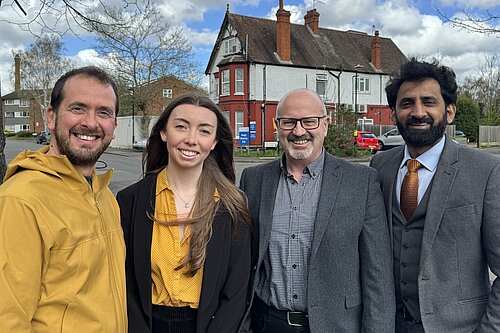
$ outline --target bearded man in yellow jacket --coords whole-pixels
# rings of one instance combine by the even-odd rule
[[[116,84],[110,76],[100,69],[91,66],[69,71],[58,80],[52,92],[50,105],[47,110],[47,126],[52,134],[49,146],[36,151],[23,150],[9,165],[4,181],[0,188],[0,332],[46,332],[125,333],[127,329],[124,267],[125,249],[119,218],[119,208],[108,186],[113,172],[97,175],[95,171],[95,163],[109,145],[114,135],[119,104]]]

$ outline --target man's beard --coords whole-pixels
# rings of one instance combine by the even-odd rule
[[[446,129],[447,123],[446,111],[445,111],[441,120],[435,125],[434,120],[428,116],[421,118],[412,117],[414,116],[409,117],[405,125],[404,125],[398,120],[396,125],[400,133],[408,146],[415,147],[423,147],[430,146],[434,145],[437,141],[441,139],[444,134]],[[429,129],[425,130],[409,127],[411,124],[427,123],[430,124]]]
[[[70,130],[69,138],[65,138],[58,130],[57,123],[56,121],[55,133],[54,133],[60,154],[65,155],[72,164],[76,166],[84,166],[93,167],[99,158],[109,145],[111,141],[107,142],[102,141],[101,145],[98,147],[93,149],[87,148],[77,148],[73,147],[71,143],[70,138],[72,134]],[[99,134],[94,131],[86,130],[88,131],[80,130],[77,133],[85,135],[97,135],[101,138],[103,138],[104,134],[99,132]]]
[[[314,138],[308,133],[299,137],[293,134],[291,134],[286,138],[289,142],[289,146],[287,147],[287,151],[290,156],[294,159],[299,160],[303,160],[308,159],[312,154],[314,149],[315,148],[311,146],[304,150],[294,150],[291,145],[289,141],[296,140],[302,140],[300,139],[308,140],[312,140],[309,142],[313,142]]]

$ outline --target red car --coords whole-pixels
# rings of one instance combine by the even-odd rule
[[[371,132],[363,131],[357,131],[354,141],[355,146],[361,149],[369,149],[374,153],[375,153],[380,149],[377,137]]]

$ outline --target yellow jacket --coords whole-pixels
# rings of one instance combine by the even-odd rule
[[[112,176],[111,170],[102,175],[92,174],[92,189],[86,180],[72,165],[66,157],[57,157],[46,155],[48,146],[37,151],[22,151],[9,165],[4,183],[0,188],[0,332],[46,332],[123,333],[127,332],[125,276],[124,272],[125,250],[122,232],[119,222],[119,209],[115,199],[108,186]]]

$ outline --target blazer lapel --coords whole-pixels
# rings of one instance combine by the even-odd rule
[[[381,179],[382,185],[382,189],[387,215],[388,224],[390,233],[390,239],[392,240],[393,236],[392,213],[393,209],[398,209],[398,207],[393,207],[393,198],[395,194],[396,181],[398,176],[399,171],[399,167],[404,156],[404,145],[403,148],[396,152],[395,156],[389,156],[379,172],[382,176]],[[392,248],[392,242],[391,243],[391,250]]]
[[[311,253],[311,263],[317,252],[322,238],[331,219],[331,217],[340,186],[342,177],[342,172],[339,167],[340,165],[334,157],[326,153],[323,171],[321,188],[317,210],[312,244]]]
[[[222,228],[230,227],[231,223],[225,223],[228,221],[220,221],[226,215],[219,210],[215,216],[212,226],[212,235],[207,245],[205,260],[203,267],[203,273],[201,294],[200,296],[199,311],[203,312],[212,301],[212,299],[215,295],[217,285],[216,284],[219,279],[221,254],[220,252],[222,248],[223,240],[225,232]]]
[[[266,253],[269,242],[272,225],[272,219],[276,195],[278,185],[281,174],[280,162],[279,158],[265,170],[262,177],[260,193],[261,197],[259,217],[259,252],[258,264],[262,261],[264,253]]]
[[[136,200],[138,204],[135,211],[135,219],[133,235],[133,252],[135,267],[135,273],[144,313],[150,316],[151,314],[151,248],[153,224],[149,216],[154,216],[155,195],[156,181],[156,174],[148,179],[145,179],[145,183],[137,194]]]
[[[420,273],[429,256],[445,210],[450,196],[452,185],[459,170],[452,165],[458,161],[458,150],[453,142],[447,140],[442,154],[437,167],[436,172],[433,178],[431,191],[425,220],[422,244],[420,264]]]

